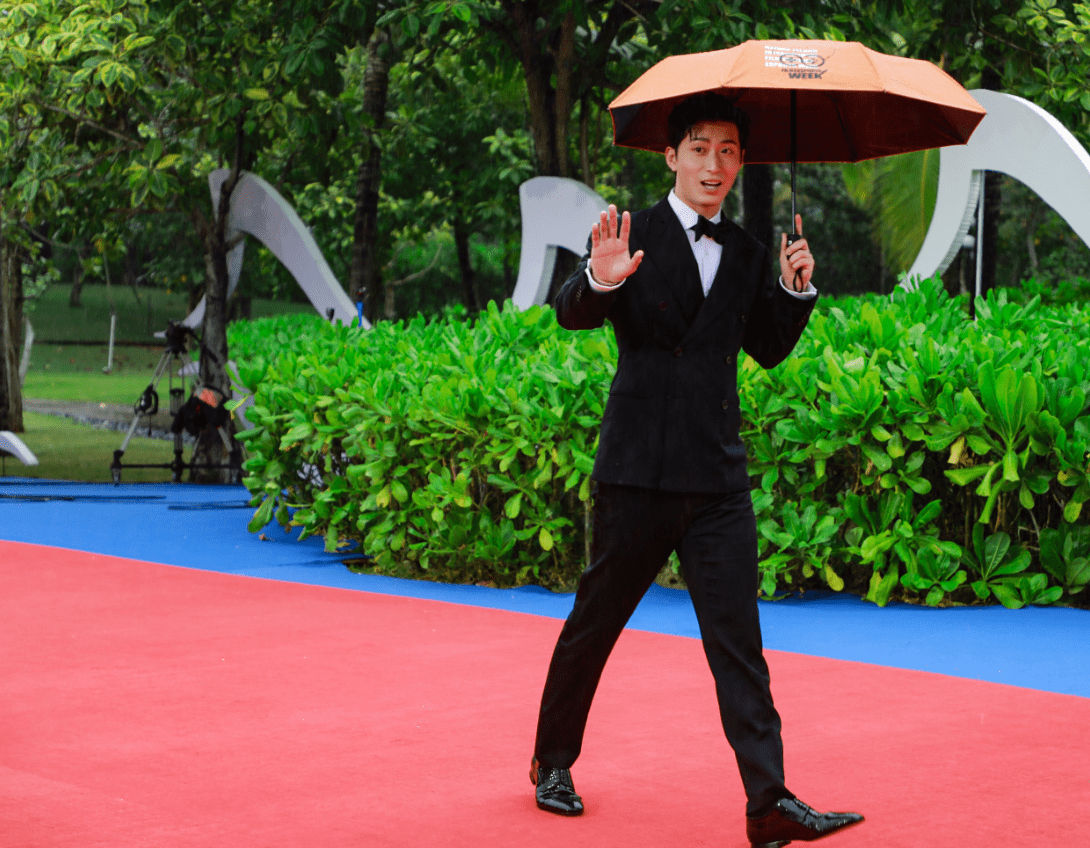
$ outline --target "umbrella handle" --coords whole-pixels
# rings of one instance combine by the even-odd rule
[[[800,233],[793,232],[787,235],[787,244],[790,245],[804,237]],[[801,272],[797,270],[794,277],[794,281],[798,281],[801,276]]]

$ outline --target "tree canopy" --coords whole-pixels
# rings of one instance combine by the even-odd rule
[[[52,260],[103,274],[126,263],[131,277],[152,284],[189,284],[222,300],[226,239],[217,222],[230,193],[211,206],[206,177],[215,168],[254,170],[278,188],[310,224],[335,273],[347,287],[366,265],[373,288],[385,292],[375,318],[432,312],[457,302],[471,311],[511,293],[518,256],[517,185],[534,175],[578,178],[621,207],[639,208],[662,196],[671,181],[654,155],[612,147],[607,103],[635,77],[667,54],[722,48],[749,38],[852,38],[881,51],[936,61],[967,87],[984,86],[1028,97],[1058,117],[1085,144],[1090,143],[1090,4],[1068,0],[655,0],[211,0],[180,4],[154,0],[0,0],[0,227],[9,334],[17,336],[22,267],[47,248]],[[815,222],[807,235],[832,247],[822,259],[829,292],[885,288],[907,261],[929,215],[917,168],[897,175],[895,163],[879,163],[844,180],[836,167],[807,171],[804,212]],[[285,271],[269,256],[251,250],[242,291],[295,295]],[[1001,248],[1023,256],[1037,237],[997,228]],[[771,167],[773,214],[783,227],[784,172]],[[211,362],[227,356],[215,328],[206,340]],[[1018,266],[1044,273],[1053,265],[1036,255]],[[739,186],[727,211],[741,220],[744,205]],[[909,216],[900,191],[915,192]],[[207,368],[208,381],[224,380],[217,368]],[[1040,227],[1055,227],[1046,215],[1034,215]],[[5,382],[3,407],[15,389]]]

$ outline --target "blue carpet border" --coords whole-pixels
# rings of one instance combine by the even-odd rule
[[[341,562],[345,554],[326,554],[321,538],[297,541],[298,530],[289,534],[272,522],[259,533],[248,533],[248,492],[242,487],[183,484],[85,484],[0,477],[0,538],[245,576],[453,603],[565,619],[574,597],[531,586],[512,590],[401,579],[350,572]],[[982,680],[1090,698],[1090,611],[1049,607],[1011,610],[998,606],[935,609],[896,603],[881,609],[853,596],[824,591],[759,604],[765,648]],[[696,621],[686,591],[653,586],[630,621],[631,628],[699,639]]]

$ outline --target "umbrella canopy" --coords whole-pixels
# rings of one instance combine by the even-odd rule
[[[958,82],[930,62],[881,54],[858,43],[814,40],[750,41],[729,49],[669,57],[649,69],[610,104],[616,145],[662,152],[667,146],[667,118],[673,106],[693,94],[713,91],[731,98],[750,117],[751,127],[745,154],[747,163],[816,162],[855,162],[894,154],[965,143],[986,112]],[[792,131],[795,108],[797,112],[797,134]]]

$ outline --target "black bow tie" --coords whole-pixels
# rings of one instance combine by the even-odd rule
[[[726,234],[726,223],[725,219],[721,218],[719,223],[714,223],[702,216],[698,216],[698,222],[689,229],[694,230],[697,240],[706,235],[712,237],[718,244],[723,244]]]

